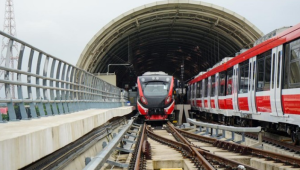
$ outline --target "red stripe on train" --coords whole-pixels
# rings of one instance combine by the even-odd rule
[[[208,100],[204,100],[204,107],[207,108],[208,108]]]
[[[249,111],[248,98],[249,97],[239,97],[238,100],[239,109],[243,111]]]
[[[256,106],[257,112],[264,112],[271,113],[272,111],[271,109],[270,96],[256,96]]]
[[[300,114],[300,95],[298,94],[294,95],[282,95],[282,100],[283,112],[286,114]]]
[[[196,100],[197,105],[198,107],[202,107],[202,100]]]
[[[211,108],[215,108],[215,100],[213,99],[210,100],[211,104]]]
[[[219,106],[219,108],[222,109],[227,109],[226,104],[226,99],[220,99],[218,100]]]
[[[227,109],[233,110],[233,105],[232,98],[226,98],[225,100],[227,101],[225,102],[226,104]]]

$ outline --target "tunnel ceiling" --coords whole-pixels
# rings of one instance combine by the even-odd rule
[[[120,88],[131,79],[135,81],[136,77],[147,71],[163,71],[178,78],[180,77],[180,65],[184,64],[184,80],[188,79],[201,71],[205,71],[223,58],[226,57],[232,57],[237,52],[244,48],[248,48],[252,47],[255,40],[262,36],[262,32],[251,23],[243,17],[227,9],[211,4],[198,1],[162,1],[145,5],[131,10],[114,19],[97,33],[86,46],[76,65],[92,73],[106,73],[108,68],[108,64],[123,64],[130,63],[132,66],[109,66],[110,73],[115,72],[117,76],[117,84]]]

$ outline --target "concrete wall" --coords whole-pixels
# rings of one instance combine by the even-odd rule
[[[132,111],[132,107],[119,107],[121,108],[109,109],[91,109],[70,114],[54,116],[30,120],[25,120],[17,122],[11,122],[0,124],[0,170],[12,170],[21,168],[47,155],[76,140],[90,131],[106,122],[113,117],[126,115]]]
[[[94,75],[101,79],[115,86],[116,86],[116,75],[114,74],[109,74],[107,75],[103,73],[104,74],[96,74]]]

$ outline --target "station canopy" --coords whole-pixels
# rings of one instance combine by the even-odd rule
[[[242,49],[247,49],[252,47],[254,42],[263,35],[262,32],[245,18],[234,12],[219,6],[199,1],[193,1],[184,0],[180,1],[162,1],[144,5],[126,12],[113,20],[96,33],[86,46],[77,62],[77,66],[86,70],[92,73],[107,73],[109,64],[128,64],[131,66],[111,65],[108,72],[117,74],[117,86],[123,87],[124,83],[132,83],[136,81],[136,76],[142,75],[145,71],[163,71],[180,79],[181,71],[180,67],[184,64],[184,81],[196,75],[201,71],[205,71],[216,63],[220,61],[225,57],[234,57],[236,52],[238,52]]]

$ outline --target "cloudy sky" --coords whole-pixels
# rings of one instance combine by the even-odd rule
[[[148,3],[155,2],[154,0],[78,0],[14,0],[15,16],[17,27],[17,37],[42,50],[75,65],[82,51],[93,35],[110,21],[125,12],[134,8]],[[202,0],[214,4],[224,7],[237,13],[243,16],[259,28],[263,33],[267,33],[277,28],[285,26],[291,26],[300,23],[300,0]],[[4,10],[5,0],[0,0],[0,28],[3,29],[4,15]]]

